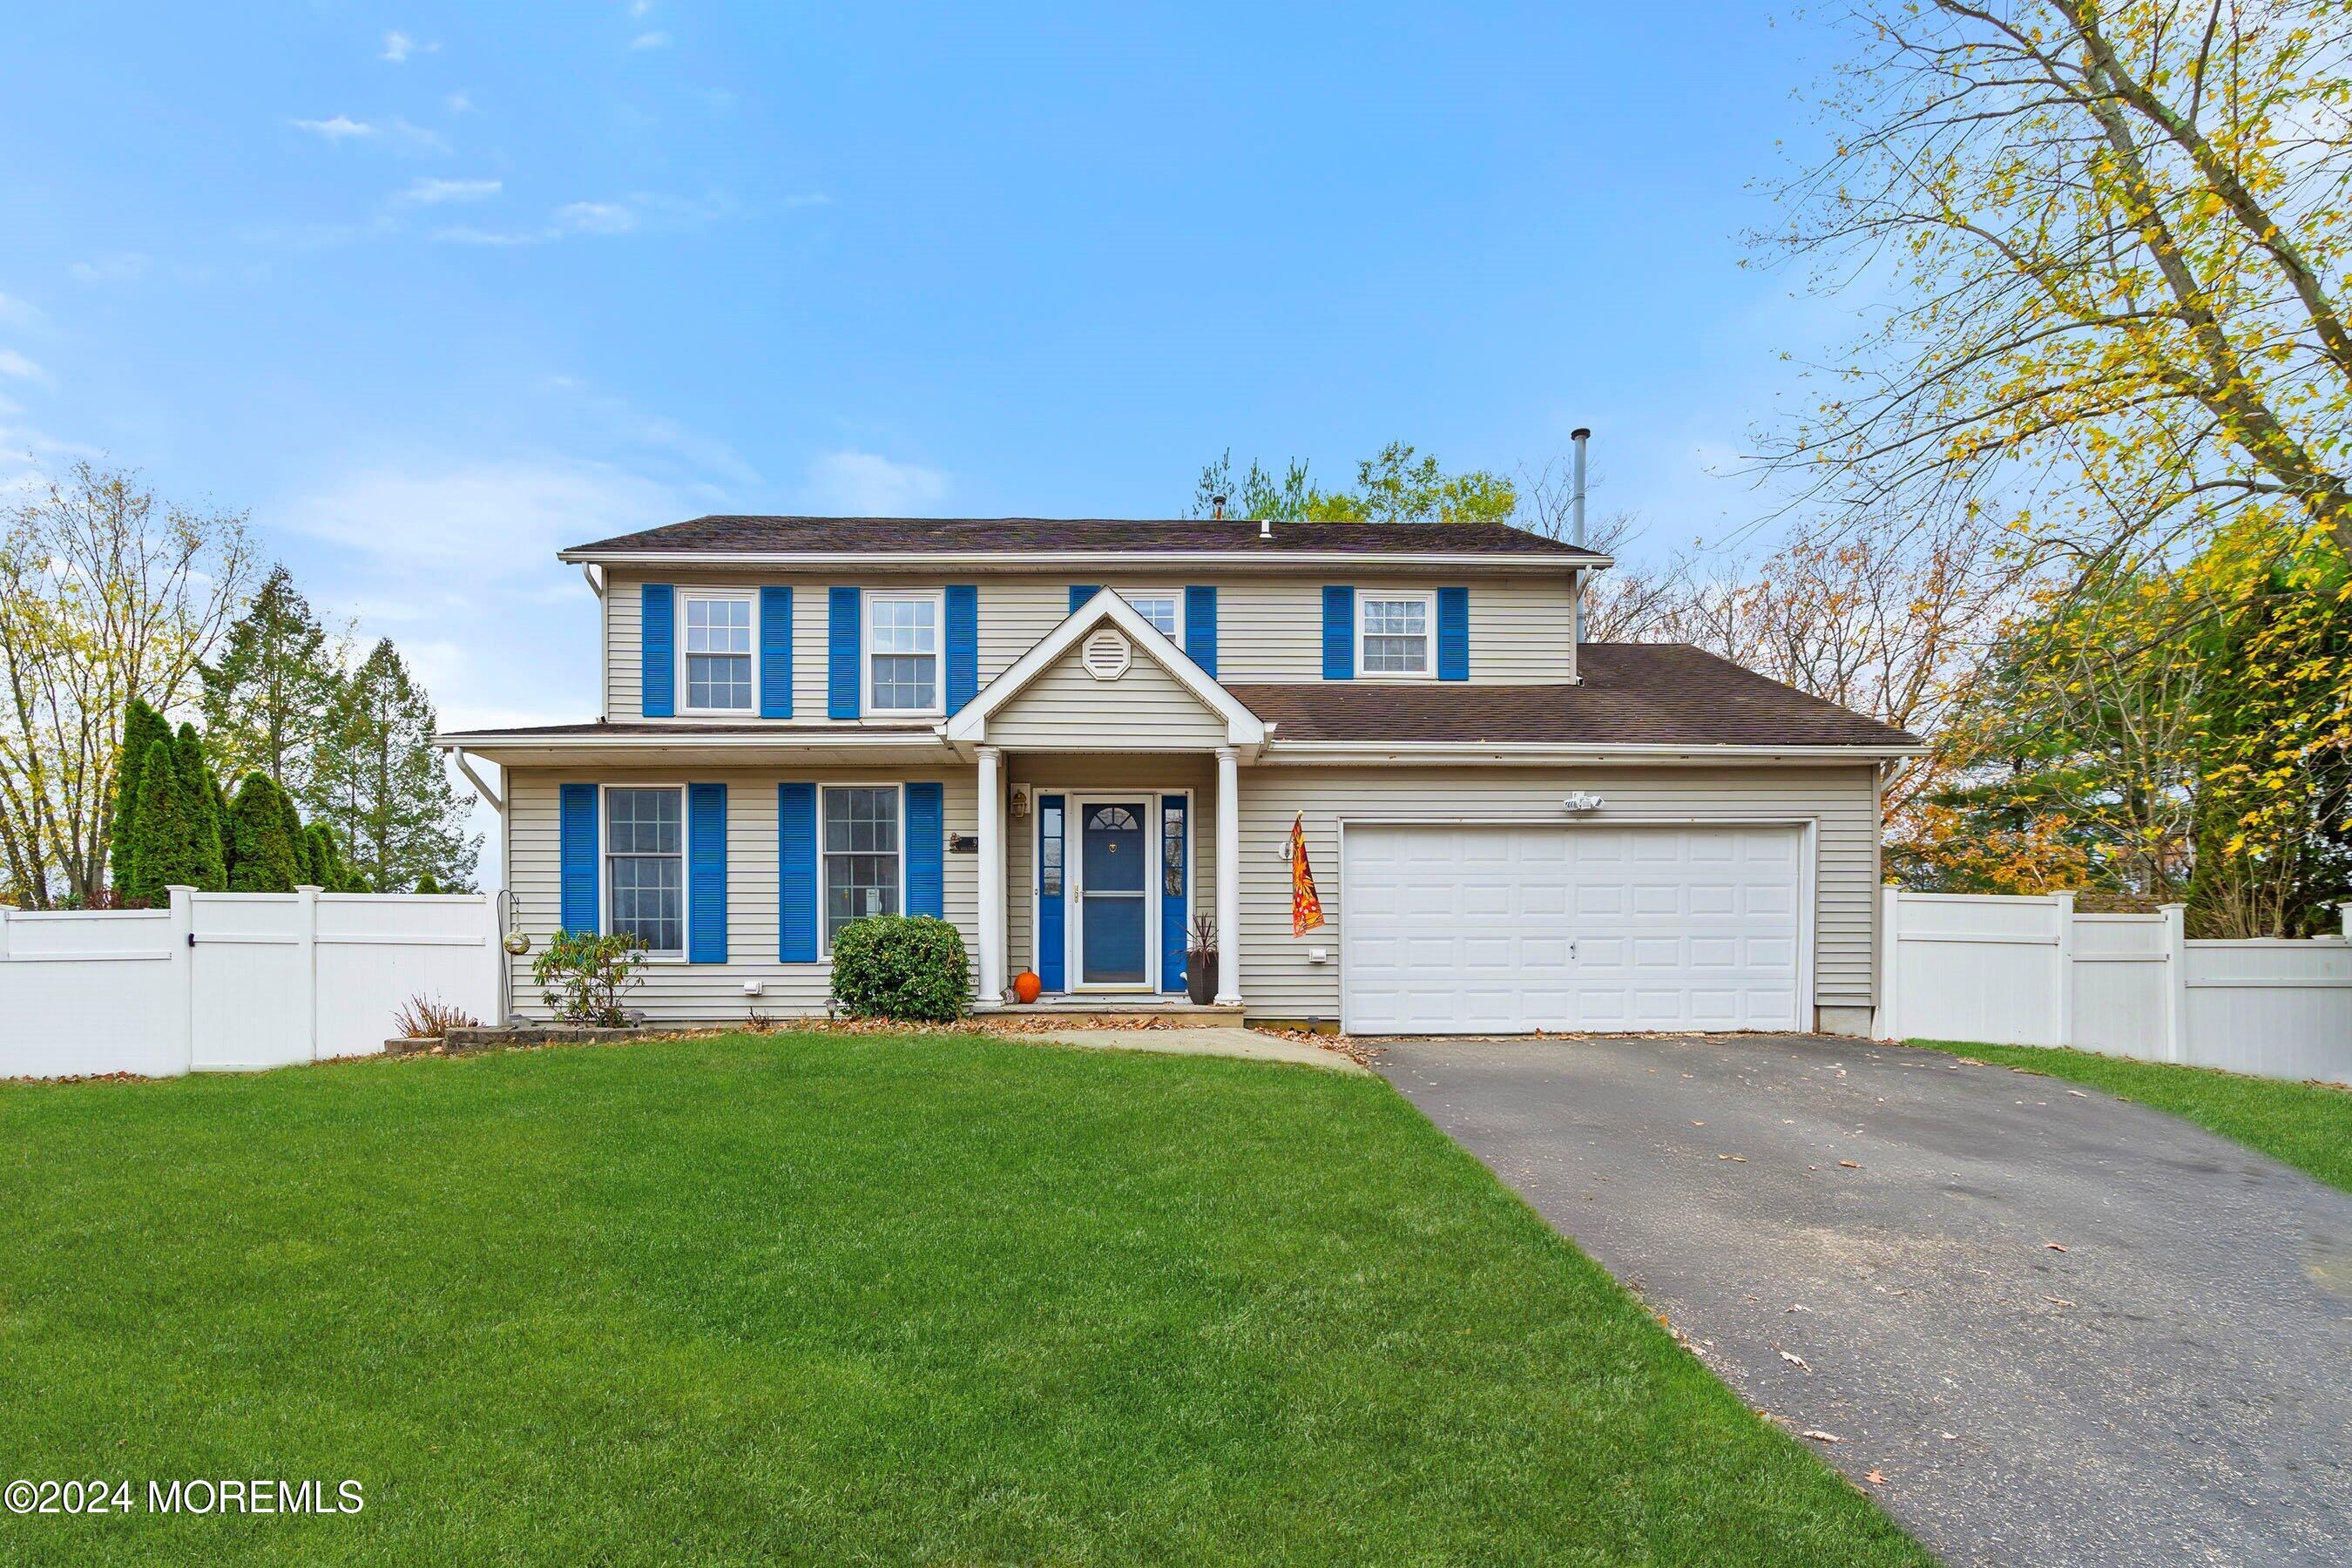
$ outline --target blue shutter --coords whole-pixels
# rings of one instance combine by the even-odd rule
[[[787,719],[793,716],[793,590],[788,586],[763,586],[760,591],[760,638],[759,659],[760,711],[762,718]]]
[[[979,689],[977,643],[977,586],[950,584],[944,590],[946,629],[946,711],[951,716],[974,699]]]
[[[1069,613],[1074,614],[1100,591],[1098,585],[1072,585],[1069,591]]]
[[[861,593],[858,588],[835,586],[829,590],[828,712],[833,720],[855,719],[860,716],[862,682],[860,676]]]
[[[641,584],[641,645],[640,655],[641,713],[646,717],[671,717],[675,710],[675,596],[672,585],[661,584]]]
[[[1188,901],[1191,858],[1187,798],[1180,794],[1161,796],[1161,838],[1158,872],[1162,900],[1161,927],[1163,946],[1161,988],[1164,993],[1182,993],[1186,987]],[[1175,854],[1174,878],[1171,880],[1167,857],[1171,847]]]
[[[779,924],[779,961],[784,963],[814,963],[819,957],[816,830],[816,785],[812,783],[784,783],[778,785]]]
[[[1466,681],[1469,678],[1469,614],[1467,587],[1440,587],[1436,592],[1436,678],[1444,681]]]
[[[905,911],[908,914],[944,918],[943,879],[943,825],[942,785],[938,783],[909,783],[905,787],[906,814],[905,840],[907,879]]]
[[[1037,805],[1039,826],[1037,921],[1035,967],[1045,993],[1060,993],[1066,989],[1065,896],[1063,891],[1066,797],[1060,795],[1040,795]],[[1047,882],[1047,860],[1053,861],[1053,881]]]
[[[600,930],[598,800],[596,784],[567,782],[560,789],[560,925],[563,931],[593,934]]]
[[[1354,679],[1355,591],[1349,586],[1326,586],[1323,591],[1323,678],[1328,680],[1343,680]]]
[[[722,784],[692,784],[688,786],[688,879],[689,923],[688,940],[689,962],[700,963],[728,961],[727,906],[727,786]]]
[[[1217,674],[1217,594],[1213,585],[1187,586],[1184,591],[1184,616],[1185,651],[1196,665],[1212,677]]]

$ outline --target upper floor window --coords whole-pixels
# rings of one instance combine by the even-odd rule
[[[682,790],[677,787],[609,787],[604,791],[606,879],[609,891],[606,932],[635,936],[653,956],[677,956],[684,952],[685,893]]]
[[[1172,639],[1178,638],[1181,627],[1181,596],[1171,594],[1140,593],[1119,589],[1119,595],[1146,620],[1163,635]]]
[[[749,594],[686,591],[683,595],[686,708],[690,712],[749,713],[753,708],[752,642],[752,598]]]
[[[931,713],[940,712],[940,638],[942,617],[942,595],[937,592],[870,593],[866,595],[866,710],[870,712]]]
[[[1433,594],[1364,594],[1359,596],[1359,640],[1357,668],[1362,675],[1428,678],[1433,672],[1433,630],[1435,619]]]

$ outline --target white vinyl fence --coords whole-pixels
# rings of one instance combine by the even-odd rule
[[[2307,941],[2193,941],[2185,939],[2179,905],[2151,914],[2076,914],[2072,893],[2032,897],[1925,894],[1890,889],[1884,893],[1880,999],[1874,1033],[1879,1037],[2062,1047],[2158,1061],[2213,1067],[2273,1078],[2352,1083],[2352,905],[2344,906],[2345,931]]]
[[[0,1078],[74,1076],[121,1072],[163,1078],[201,1070],[250,1069],[378,1052],[395,1030],[394,1014],[412,995],[432,996],[494,1023],[499,1006],[499,951],[493,899],[482,894],[420,895],[206,893],[174,888],[166,910],[67,912],[0,910]]]

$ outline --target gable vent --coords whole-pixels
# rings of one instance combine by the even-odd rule
[[[1116,680],[1128,672],[1131,663],[1131,647],[1126,637],[1120,631],[1106,627],[1088,636],[1081,645],[1081,661],[1087,673],[1097,680]]]

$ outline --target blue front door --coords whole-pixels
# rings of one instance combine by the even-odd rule
[[[1146,984],[1149,871],[1146,797],[1129,801],[1087,801],[1083,810],[1081,825],[1081,984]]]

